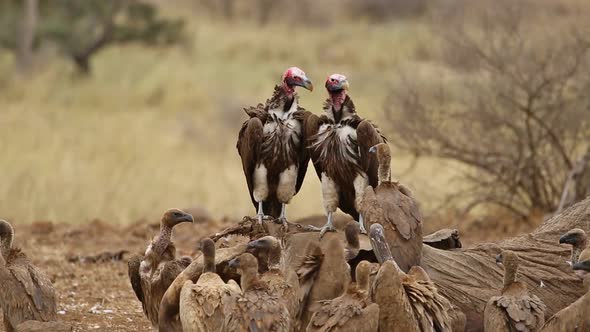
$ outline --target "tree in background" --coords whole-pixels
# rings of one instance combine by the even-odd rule
[[[471,69],[460,82],[453,81],[452,75],[445,80],[438,81],[431,76],[425,81],[407,79],[391,92],[385,108],[385,115],[390,121],[391,142],[399,147],[416,155],[435,157],[454,161],[466,166],[464,176],[467,188],[453,197],[467,203],[465,212],[481,204],[496,204],[526,218],[533,211],[551,213],[558,207],[565,183],[576,162],[585,152],[590,140],[590,76],[590,45],[580,40],[574,33],[538,34],[528,34],[520,11],[512,10],[503,14],[487,15],[478,21],[478,28],[469,31],[459,29],[444,39],[453,59],[464,59],[462,64],[455,63],[462,71],[469,65]]]
[[[34,19],[36,8],[32,11],[31,6],[36,7],[36,0],[26,0],[23,8],[22,1],[8,0],[0,6],[3,13],[0,17],[0,46],[17,51],[17,67],[28,57],[23,51],[27,46],[31,49],[41,41],[50,41],[56,44],[63,55],[71,59],[80,73],[91,74],[91,58],[106,46],[136,42],[151,46],[169,45],[184,41],[183,30],[184,22],[180,19],[168,19],[158,17],[157,8],[152,4],[131,0],[86,0],[82,1],[62,0],[44,1],[39,4],[39,19]],[[20,26],[19,39],[14,40]],[[20,12],[26,14],[16,15]]]

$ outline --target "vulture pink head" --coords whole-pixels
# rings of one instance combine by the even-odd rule
[[[331,74],[326,81],[325,86],[330,96],[331,101],[335,108],[339,110],[344,101],[346,97],[346,92],[349,88],[349,84],[345,75],[339,74]]]
[[[311,81],[307,77],[304,71],[297,67],[289,67],[285,72],[282,77],[282,85],[285,91],[290,95],[294,93],[296,85],[302,87],[310,91],[313,91],[313,85]]]

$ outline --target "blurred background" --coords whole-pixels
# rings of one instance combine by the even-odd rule
[[[414,190],[427,221],[427,231],[448,225],[479,233],[523,231],[590,193],[590,3],[586,0],[181,0],[140,1],[126,0],[0,0],[0,216],[18,222],[42,220],[81,223],[97,218],[116,223],[130,223],[142,218],[156,218],[168,207],[196,208],[212,217],[236,219],[254,214],[235,145],[239,128],[246,117],[241,108],[267,100],[285,68],[299,65],[318,87],[314,92],[300,91],[302,106],[317,114],[326,95],[323,84],[329,73],[347,74],[358,113],[381,126],[394,150],[392,175]],[[288,209],[291,219],[323,213],[318,177],[310,167],[303,187]]]

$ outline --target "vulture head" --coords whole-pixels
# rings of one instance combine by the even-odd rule
[[[340,110],[346,98],[346,92],[349,88],[349,84],[345,75],[339,74],[333,74],[328,77],[326,81],[325,86],[328,92],[333,105],[336,110]]]
[[[576,228],[569,231],[562,236],[560,237],[559,242],[561,244],[569,244],[576,247],[580,247],[585,248],[586,246],[587,241],[586,234],[583,229]]]
[[[261,238],[248,243],[248,248],[253,249],[259,249],[265,251],[268,255],[268,261],[269,267],[277,267],[278,264],[280,264],[281,254],[281,245],[278,239],[272,236],[265,236]]]
[[[12,248],[12,243],[14,234],[14,230],[10,223],[9,222],[4,220],[0,220],[0,244],[2,251],[2,253],[6,255],[8,252],[8,250]]]
[[[308,79],[304,71],[297,67],[289,67],[285,72],[282,77],[282,86],[286,93],[291,96],[295,92],[295,87],[299,86],[304,88],[310,91],[313,91],[313,85],[310,79]]]
[[[200,249],[203,253],[204,265],[204,272],[215,272],[215,244],[212,239],[208,238],[204,238],[200,243]]]
[[[161,220],[162,225],[166,226],[170,228],[180,223],[185,222],[194,222],[193,216],[178,209],[168,209],[164,214]]]

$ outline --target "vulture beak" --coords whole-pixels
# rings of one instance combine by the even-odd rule
[[[263,243],[259,240],[255,240],[248,243],[247,247],[249,248],[247,249],[261,249],[265,247]]]
[[[235,259],[230,260],[228,264],[228,267],[234,269],[235,269],[239,268],[239,262],[238,258],[233,258]]]
[[[373,145],[375,146],[371,146],[369,150],[369,153],[376,153],[377,151],[377,145]]]
[[[306,77],[302,77],[302,80],[297,83],[297,85],[298,85],[310,91],[310,92],[313,91],[313,84],[310,79],[309,79]]]
[[[575,242],[575,238],[574,234],[565,234],[559,238],[559,243],[562,244],[569,244],[574,245],[576,241]]]
[[[497,265],[502,265],[502,255],[501,253],[497,255],[495,259]]]
[[[189,222],[194,223],[194,219],[192,215],[190,214],[186,214],[180,218],[179,221],[180,222]]]
[[[579,262],[573,265],[572,268],[574,271],[577,270],[590,271],[590,261],[582,261],[584,262]]]
[[[348,91],[349,89],[349,84],[347,80],[348,79],[342,79],[342,80],[335,82],[332,80],[327,81],[326,84],[326,89],[330,92],[337,92],[343,90]]]

